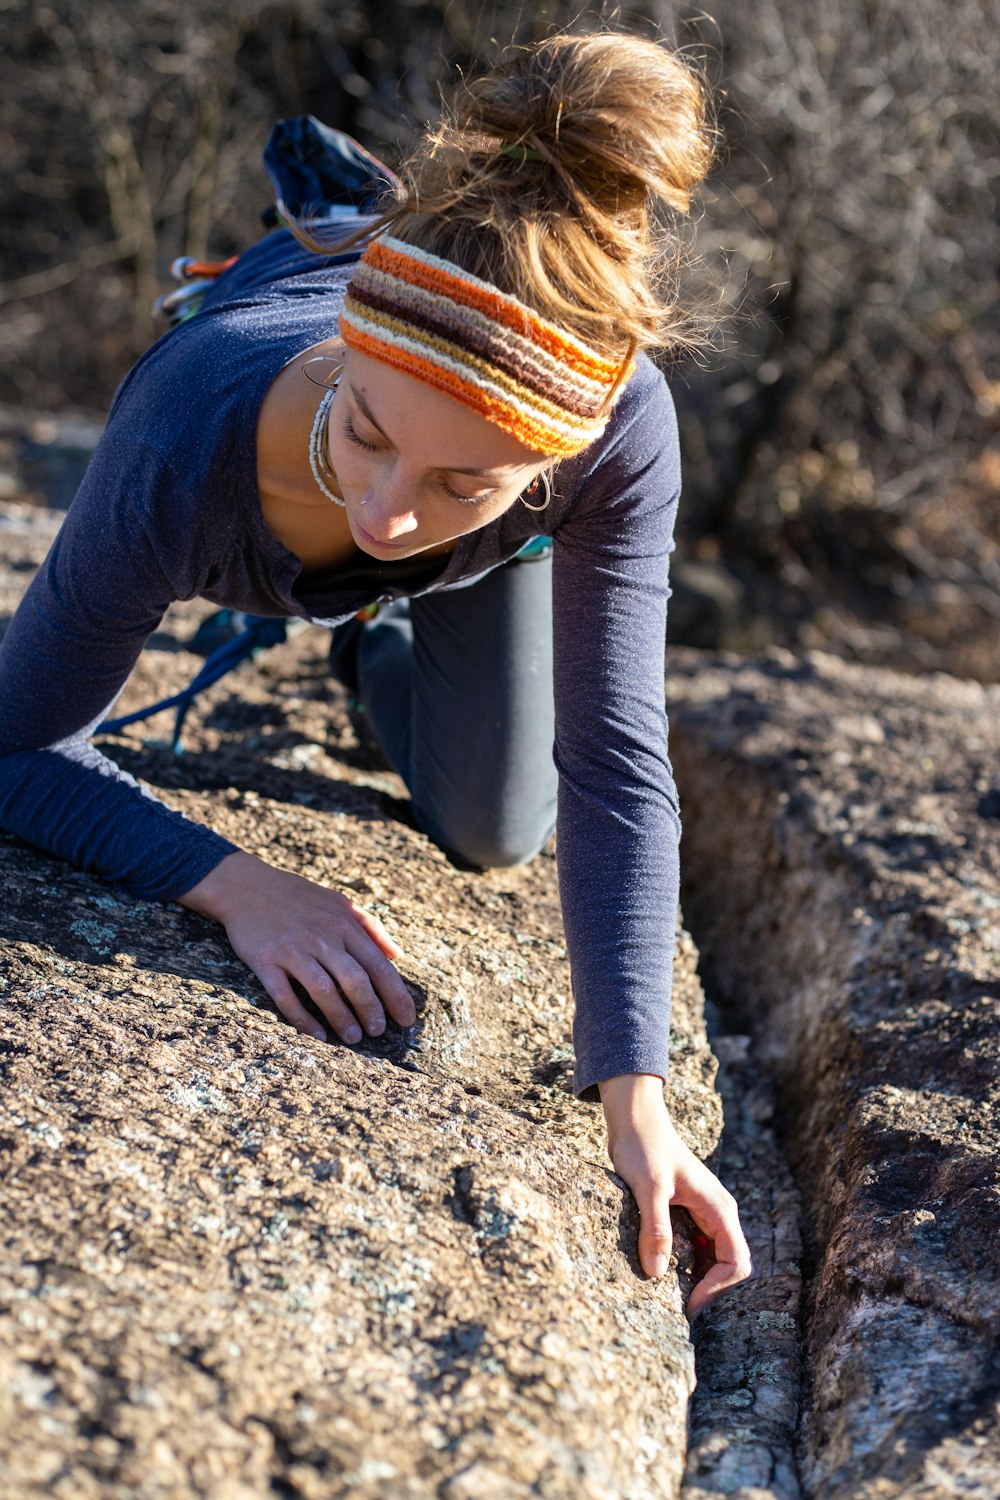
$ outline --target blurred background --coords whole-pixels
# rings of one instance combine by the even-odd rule
[[[490,61],[504,45],[563,29],[610,27],[663,37],[697,58],[716,89],[721,150],[697,217],[698,284],[720,303],[713,347],[667,371],[681,415],[686,484],[670,631],[672,641],[740,651],[822,648],[854,660],[1000,680],[1000,325],[997,317],[1000,0],[717,0],[710,13],[666,1],[633,7],[469,0],[94,0],[0,1],[0,498],[67,505],[118,379],[162,328],[149,311],[177,254],[230,256],[257,238],[270,193],[259,159],[274,119],[307,112],[352,134],[392,165],[459,73]]]

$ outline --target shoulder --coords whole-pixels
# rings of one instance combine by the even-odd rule
[[[599,460],[623,444],[653,447],[658,451],[677,444],[677,426],[675,409],[668,383],[662,372],[644,352],[637,357],[635,370],[620,395],[604,434],[593,446],[592,459]]]
[[[133,389],[151,379],[189,389],[195,385],[210,399],[230,389],[245,389],[247,364],[279,366],[311,343],[322,342],[337,331],[337,318],[359,251],[324,257],[303,248],[286,229],[275,230],[245,250],[207,293],[198,314],[160,337],[139,359],[119,386],[112,409]]]
[[[636,360],[636,368],[618,399],[603,435],[581,453],[559,464],[558,489],[572,510],[587,505],[588,500],[605,506],[614,496],[638,489],[647,504],[656,505],[676,494],[680,484],[680,459],[677,421],[673,400],[664,373],[643,353]]]
[[[247,305],[258,305],[271,299],[290,300],[313,296],[342,295],[361,250],[355,249],[338,255],[322,256],[301,246],[288,229],[277,229],[264,236],[239,255],[232,267],[222,275],[205,296],[199,318],[205,313]],[[364,221],[359,219],[344,227],[353,229],[356,222],[359,228]]]
[[[111,415],[125,402],[168,399],[185,407],[195,401],[208,421],[233,393],[245,393],[261,382],[268,382],[287,361],[312,344],[324,341],[337,331],[337,321],[353,263],[324,260],[301,249],[286,231],[278,231],[247,251],[208,294],[198,314],[161,336],[138,360],[117,389]]]
[[[286,231],[276,231],[246,252],[212,290],[199,314],[160,337],[139,359],[117,388],[107,425],[141,439],[196,488],[211,480],[230,488],[236,472],[254,463],[253,443],[258,413],[266,392],[284,366],[304,350],[329,339],[337,331],[339,311],[354,262],[325,260],[302,249]]]

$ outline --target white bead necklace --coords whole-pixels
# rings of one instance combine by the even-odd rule
[[[310,433],[309,444],[309,458],[312,474],[319,488],[325,496],[335,504],[343,508],[347,502],[330,488],[324,476],[324,469],[330,474],[329,464],[326,459],[326,436],[329,412],[336,392],[336,387],[326,391],[320,402]]]

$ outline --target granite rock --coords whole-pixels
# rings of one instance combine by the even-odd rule
[[[686,908],[711,986],[725,1000],[729,1021],[753,1033],[757,1055],[776,1080],[783,1140],[802,1193],[807,1216],[806,1390],[799,1450],[804,1490],[829,1500],[1000,1494],[1000,1178],[997,1149],[1000,1096],[1000,689],[935,675],[920,679],[848,664],[818,652],[800,660],[778,651],[760,663],[674,652],[668,684],[672,751],[685,811]]]
[[[5,1209],[0,1274],[0,1489],[20,1500],[249,1500],[253,1497],[558,1497],[653,1500],[678,1493],[694,1361],[681,1299],[690,1282],[691,1245],[677,1216],[680,1275],[649,1283],[636,1262],[637,1215],[629,1191],[610,1169],[600,1106],[571,1096],[570,996],[552,847],[526,868],[478,874],[456,869],[410,825],[404,787],[378,762],[325,665],[327,633],[309,628],[212,688],[192,715],[182,757],[163,749],[166,719],[138,726],[107,746],[164,799],[279,864],[344,888],[383,919],[407,950],[401,969],[418,1005],[417,1025],[353,1047],[304,1039],[284,1023],[216,925],[176,906],[143,903],[6,836],[0,837],[0,1159]],[[683,1136],[706,1156],[722,1124],[691,940],[679,937],[671,1104]],[[122,713],[182,685],[200,664],[186,646],[206,607],[188,603],[170,611],[120,701]],[[0,541],[15,569],[0,576],[8,611],[48,542],[52,518],[29,507],[5,506]]]

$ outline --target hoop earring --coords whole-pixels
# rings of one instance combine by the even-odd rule
[[[344,365],[344,358],[339,359],[323,356],[315,356],[307,361],[301,368],[301,373],[312,383],[328,390],[336,388]]]
[[[551,479],[549,473],[543,470],[529,485],[520,498],[525,508],[533,512],[541,512],[546,510],[551,502],[553,494]],[[529,504],[525,496],[534,497],[542,487],[545,492],[545,498],[542,504]]]

